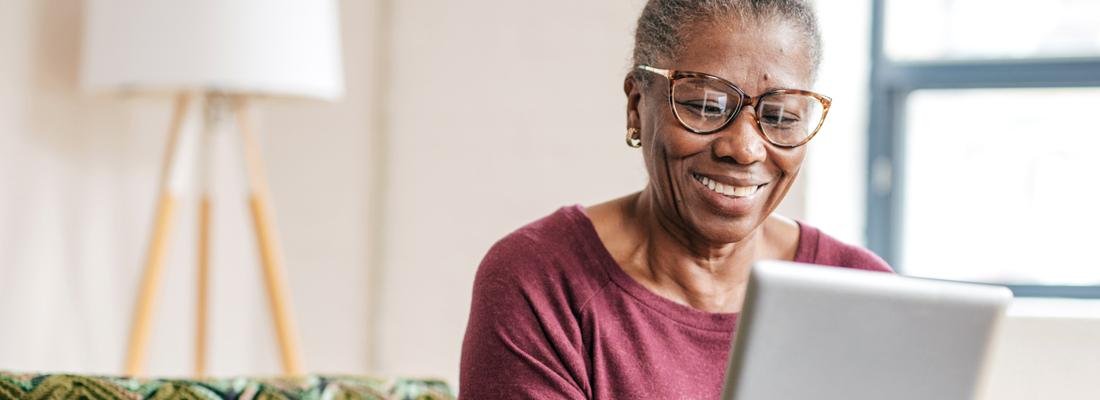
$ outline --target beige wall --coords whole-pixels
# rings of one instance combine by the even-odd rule
[[[621,81],[629,63],[630,24],[638,8],[638,1],[595,2],[579,0],[544,2],[487,1],[461,2],[417,1],[392,2],[390,72],[387,109],[390,168],[387,175],[385,268],[379,287],[383,306],[376,322],[379,332],[378,366],[387,372],[457,376],[458,357],[469,308],[470,289],[479,259],[494,241],[522,225],[571,203],[590,204],[641,189],[645,178],[639,153],[624,145],[625,119]]]

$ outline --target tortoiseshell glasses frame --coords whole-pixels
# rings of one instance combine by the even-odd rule
[[[832,98],[811,91],[795,89],[777,89],[755,96],[750,96],[737,86],[725,79],[706,73],[657,68],[646,65],[636,65],[636,69],[653,73],[663,76],[669,81],[669,104],[678,122],[686,129],[697,134],[710,134],[723,129],[738,116],[740,112],[746,105],[758,108],[761,103],[761,99],[771,96],[786,95],[805,96],[819,102],[822,108],[819,121],[812,131],[796,143],[783,143],[769,136],[767,131],[757,115],[752,115],[762,137],[770,143],[780,147],[792,148],[800,146],[808,142],[819,132],[831,105]],[[730,89],[738,95],[738,102],[733,110],[719,126],[709,129],[699,129],[686,122],[679,112],[674,101],[676,82],[689,78],[701,79],[717,83]]]

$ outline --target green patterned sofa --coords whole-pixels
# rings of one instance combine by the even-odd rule
[[[376,399],[429,400],[454,399],[452,391],[445,382],[437,380],[393,379],[381,379],[365,377],[330,376],[310,376],[299,378],[276,378],[184,379],[147,379],[57,374],[20,374],[0,371],[0,400],[52,400],[75,399],[99,400],[130,399],[187,400],[283,400],[300,399],[333,400],[372,400]]]

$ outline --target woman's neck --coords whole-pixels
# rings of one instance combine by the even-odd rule
[[[764,245],[763,224],[743,239],[735,243],[709,243],[699,236],[687,231],[675,216],[664,213],[647,190],[624,202],[624,223],[637,225],[631,231],[638,235],[631,240],[634,245],[627,258],[625,268],[629,274],[655,292],[674,301],[708,312],[736,312],[740,310],[751,264],[765,252]]]

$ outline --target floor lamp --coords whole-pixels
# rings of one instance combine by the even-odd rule
[[[202,155],[210,154],[208,137],[225,116],[231,115],[241,136],[250,192],[248,200],[285,375],[300,375],[302,371],[298,345],[260,150],[249,108],[251,97],[295,97],[334,100],[342,95],[343,87],[337,6],[334,0],[187,0],[87,0],[85,12],[84,43],[81,82],[87,90],[177,94],[162,169],[158,204],[131,327],[125,366],[126,375],[142,375],[151,317],[157,296],[178,202],[182,201],[184,182],[190,174],[187,160],[193,156],[191,143],[207,143],[198,147]],[[203,377],[206,366],[206,329],[211,204],[209,190],[204,188],[200,198],[195,374]],[[200,108],[204,127],[198,132],[189,128]],[[205,170],[210,158],[203,156],[200,168]]]

